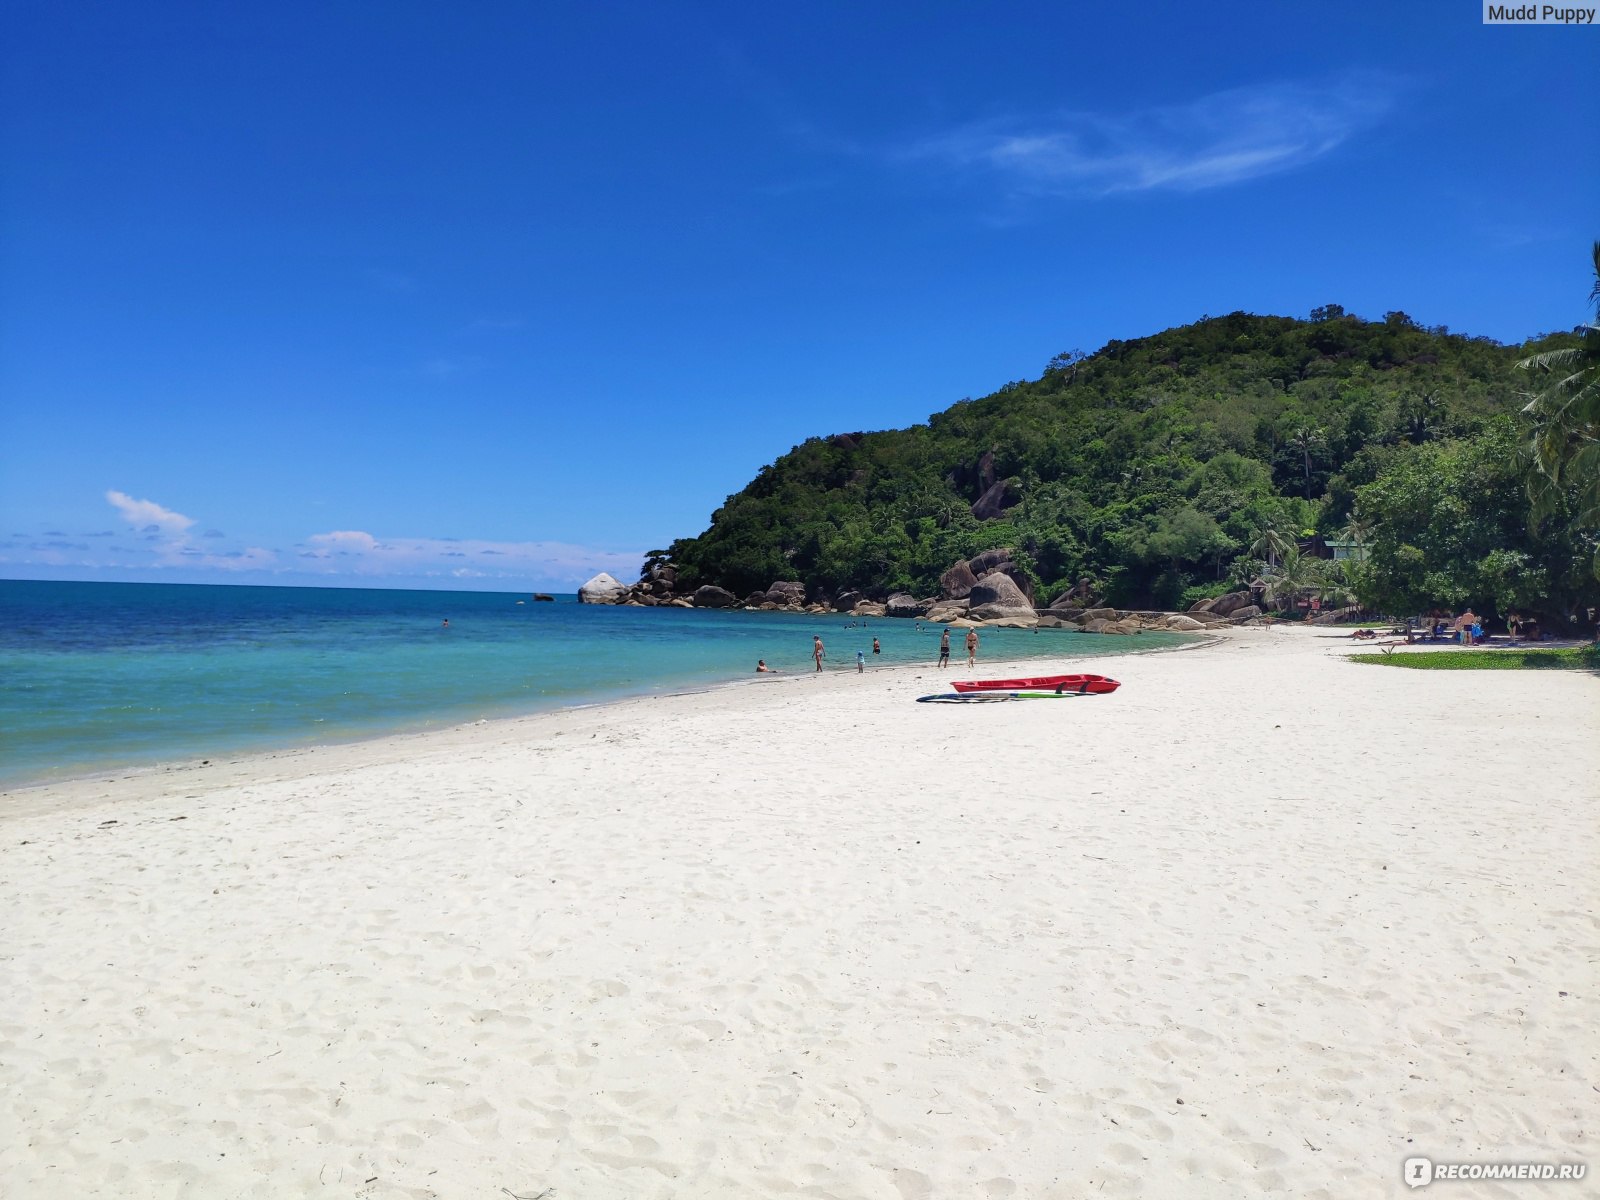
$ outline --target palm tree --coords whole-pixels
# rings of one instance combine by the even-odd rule
[[[1359,550],[1371,536],[1374,530],[1374,525],[1357,510],[1353,510],[1345,526],[1340,533],[1340,538],[1354,544]]]
[[[1533,418],[1535,430],[1531,448],[1537,472],[1529,483],[1536,516],[1549,514],[1561,492],[1570,490],[1576,496],[1575,519],[1581,525],[1600,525],[1600,241],[1596,241],[1592,253],[1596,281],[1589,297],[1596,310],[1596,318],[1581,325],[1579,345],[1533,355],[1517,365],[1547,380],[1542,391],[1533,396],[1523,411]],[[1600,574],[1600,554],[1596,557],[1596,571]]]
[[[1301,554],[1297,548],[1291,546],[1284,554],[1278,567],[1267,575],[1268,599],[1281,606],[1286,599],[1291,605],[1304,592],[1318,586],[1323,576],[1322,561],[1313,556]]]
[[[1433,438],[1438,430],[1444,410],[1443,405],[1437,393],[1429,391],[1418,397],[1409,397],[1401,402],[1401,416],[1405,422],[1410,441],[1414,444],[1420,444]]]
[[[1273,517],[1259,519],[1256,524],[1248,550],[1251,555],[1265,560],[1268,566],[1275,566],[1281,556],[1294,548],[1294,542]]]
[[[1305,499],[1310,500],[1312,465],[1311,456],[1313,450],[1326,444],[1326,436],[1322,430],[1302,427],[1289,440],[1290,444],[1302,453],[1304,468],[1304,487]]]
[[[1358,573],[1362,569],[1358,561],[1348,560],[1320,561],[1321,574],[1315,585],[1321,599],[1325,605],[1347,606],[1357,604],[1359,599],[1356,593],[1352,570]]]

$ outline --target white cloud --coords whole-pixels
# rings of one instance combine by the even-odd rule
[[[153,501],[133,498],[118,490],[108,490],[104,495],[134,530],[145,534],[150,557],[140,562],[108,562],[103,564],[82,560],[79,565],[134,566],[198,568],[234,572],[272,569],[277,563],[277,553],[259,546],[232,551],[202,550],[193,545],[189,532],[197,523],[195,519],[166,508]],[[203,536],[208,539],[217,539],[224,535],[212,529]]]
[[[341,529],[313,534],[287,552],[233,543],[192,518],[151,501],[113,490],[104,494],[136,536],[132,543],[68,541],[64,534],[16,535],[19,544],[0,543],[0,563],[32,568],[128,577],[213,578],[228,576],[292,582],[363,583],[370,586],[413,585],[437,579],[436,586],[473,585],[519,590],[528,587],[572,589],[602,570],[621,578],[633,578],[643,558],[643,551],[617,551],[553,541],[502,541],[450,538],[381,538],[363,530]]]
[[[438,575],[460,578],[501,578],[509,580],[580,584],[602,570],[624,579],[633,577],[643,559],[643,551],[612,551],[558,542],[511,542],[465,539],[419,538],[380,538],[363,531],[340,530],[308,536],[299,556],[299,568],[333,575],[392,576]],[[456,561],[464,557],[477,560],[475,567],[463,567]]]
[[[342,549],[360,553],[372,553],[378,544],[371,534],[359,531],[335,531],[330,533],[312,535],[306,541],[314,547],[335,551]]]
[[[1395,79],[1364,71],[1319,84],[1269,84],[1218,92],[1181,105],[1152,108],[1118,115],[1072,112],[1029,118],[1017,117],[965,125],[917,142],[900,154],[900,158],[992,173],[1025,192],[1102,194],[1163,189],[1189,192],[1238,183],[1298,167],[1323,156],[1382,118],[1391,109],[1398,88]]]
[[[193,519],[166,508],[152,501],[136,499],[116,490],[108,490],[105,494],[106,498],[121,514],[124,520],[136,529],[154,526],[171,536],[180,536],[197,522]]]

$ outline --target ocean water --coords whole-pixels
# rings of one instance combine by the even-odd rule
[[[637,694],[675,691],[751,677],[758,657],[784,672],[811,671],[811,635],[825,638],[828,669],[854,671],[856,650],[865,650],[869,663],[900,664],[937,659],[938,628],[903,620],[697,610],[580,606],[571,595],[536,603],[529,594],[316,588],[0,581],[0,787],[115,769],[437,727]],[[1070,633],[983,629],[981,662],[1044,656],[1085,656],[1141,650],[1190,640],[1175,633],[1116,639]],[[884,653],[870,655],[874,635]],[[958,630],[952,657],[961,658]]]

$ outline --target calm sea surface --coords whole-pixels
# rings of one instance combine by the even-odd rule
[[[858,648],[885,665],[935,660],[938,630],[911,621],[757,613],[578,605],[572,595],[535,603],[528,594],[227,586],[0,581],[0,786],[65,777],[114,768],[430,728],[636,694],[670,691],[749,677],[758,657],[784,671],[810,671],[811,636],[823,635],[830,669],[854,671]],[[1135,640],[1056,632],[983,630],[982,660],[1126,652],[1189,640],[1181,635],[1147,634]],[[881,639],[882,656],[870,655],[873,636]]]

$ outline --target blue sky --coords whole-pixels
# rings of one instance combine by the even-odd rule
[[[1589,130],[1600,48],[1597,29],[1484,27],[1473,3],[1150,5],[359,3],[66,5],[22,0],[7,6],[0,63],[0,577],[569,589],[601,568],[631,578],[642,552],[704,528],[713,509],[775,457],[812,434],[910,425],[962,398],[1038,375],[1052,356],[1238,309],[1295,315],[1332,301],[1371,318],[1398,307],[1422,322],[1512,342],[1583,319],[1589,245],[1600,232],[1600,165]]]

